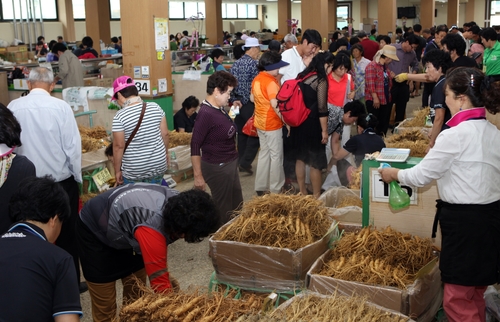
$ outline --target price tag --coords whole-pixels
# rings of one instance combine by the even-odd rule
[[[110,187],[109,186],[107,183],[107,181],[113,177],[111,175],[107,168],[103,168],[105,169],[92,176],[92,177],[95,183],[99,190],[100,191],[106,190]]]
[[[139,93],[139,95],[150,95],[151,93],[151,91],[150,80],[136,80],[138,79],[134,80],[135,84],[136,87]]]

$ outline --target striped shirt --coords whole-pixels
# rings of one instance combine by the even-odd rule
[[[125,152],[122,159],[122,176],[131,180],[137,180],[160,175],[166,171],[167,167],[166,151],[160,129],[161,120],[165,117],[165,113],[158,104],[149,101],[140,127],[132,141]],[[126,142],[136,126],[140,116],[142,108],[142,102],[129,106],[117,112],[113,120],[112,132],[124,132]]]

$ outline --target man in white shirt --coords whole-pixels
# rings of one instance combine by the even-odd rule
[[[313,29],[308,29],[303,32],[301,44],[287,50],[282,53],[282,60],[289,63],[290,65],[280,68],[277,78],[282,84],[287,80],[296,78],[298,74],[304,70],[321,47],[322,38],[319,32]],[[284,164],[285,180],[284,191],[294,191],[294,188],[291,183],[291,179],[295,176],[295,160],[291,157],[290,152],[292,149],[291,142],[287,133],[285,131],[284,136]],[[306,169],[306,183],[311,183],[308,177],[309,171]]]
[[[282,55],[282,60],[289,63],[288,66],[280,68],[278,78],[282,85],[287,80],[296,78],[299,73],[302,72],[311,61],[314,56],[321,47],[322,38],[319,32],[313,29],[306,29],[302,36],[302,41],[300,45],[295,46],[289,50],[286,50]]]
[[[22,128],[21,139],[23,146],[16,148],[16,152],[29,158],[35,166],[37,177],[50,175],[59,183],[67,193],[70,201],[71,215],[63,224],[61,233],[55,243],[72,255],[74,260],[78,281],[80,281],[80,271],[75,237],[76,220],[78,216],[79,191],[78,184],[82,182],[81,169],[81,138],[73,112],[70,106],[64,101],[51,96],[50,92],[54,89],[54,77],[52,71],[42,67],[32,68],[27,82],[30,94],[12,101],[8,106],[19,122]],[[82,284],[81,292],[86,286]]]

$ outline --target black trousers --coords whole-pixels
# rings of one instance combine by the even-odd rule
[[[385,136],[389,127],[390,115],[392,104],[388,104],[382,105],[382,103],[378,109],[377,109],[373,107],[373,101],[371,100],[367,100],[366,102],[366,106],[368,113],[370,113],[377,117],[377,118],[379,122],[376,128],[376,133],[381,136]]]
[[[424,83],[423,87],[422,100],[422,107],[426,107],[429,106],[429,98],[436,83]]]
[[[73,258],[77,275],[77,280],[80,284],[80,270],[79,259],[76,236],[76,225],[79,215],[78,211],[79,205],[79,191],[78,184],[72,175],[68,178],[59,182],[68,195],[70,204],[70,217],[63,222],[61,232],[55,244],[69,253]]]
[[[240,108],[240,114],[235,117],[235,123],[237,127],[238,133],[238,137],[237,144],[239,159],[239,165],[245,168],[249,168],[253,162],[259,149],[260,145],[258,137],[252,137],[245,135],[242,131],[243,127],[247,121],[253,114],[255,108],[254,103],[249,102]]]
[[[499,282],[500,254],[500,219],[498,215],[500,208],[500,201],[484,205],[464,204],[451,204],[438,200],[436,217],[439,221],[442,235],[442,249],[440,257],[440,266],[442,282],[467,286],[486,286]]]
[[[392,103],[395,104],[396,109],[395,122],[396,124],[404,120],[406,109],[407,103],[410,97],[409,86],[406,82],[399,83],[394,81],[392,84],[391,94],[392,98]]]
[[[296,166],[296,159],[293,152],[294,146],[291,138],[286,127],[283,127],[283,148],[284,154],[283,163],[285,178],[288,180],[296,180],[295,164]]]

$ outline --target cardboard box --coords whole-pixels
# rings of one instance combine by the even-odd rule
[[[5,54],[6,60],[17,63],[26,62],[28,61],[28,52],[22,52],[16,51],[18,52],[6,52]]]
[[[102,67],[100,71],[102,76],[105,78],[110,78],[114,80],[119,77],[124,75],[123,70],[123,68],[113,69],[115,68],[106,68]]]
[[[371,225],[381,229],[389,226],[403,233],[407,233],[430,239],[436,211],[436,201],[439,197],[436,181],[423,187],[418,187],[402,186],[403,189],[408,192],[410,199],[410,203],[409,207],[398,210],[394,210],[389,206],[389,202],[388,184],[381,182],[378,170],[380,166],[380,162],[373,160],[363,160],[362,182],[363,202],[363,226]],[[410,168],[419,163],[423,159],[411,157],[404,163],[391,163],[392,167],[403,169]],[[441,232],[439,228],[432,243],[437,247],[441,248]]]
[[[29,88],[28,89],[27,79],[15,79],[13,80],[14,88],[15,89],[28,90]]]
[[[105,87],[107,88],[112,87],[113,81],[113,79],[109,78],[103,78],[99,79],[99,78],[93,81],[93,83],[94,85],[92,86]]]
[[[19,45],[17,46],[18,50],[18,51],[25,52],[29,51],[28,50],[28,46],[26,45]]]
[[[324,262],[329,258],[331,251],[327,250],[313,265],[307,274],[308,289],[326,295],[336,292],[349,296],[353,294],[361,296],[367,296],[367,300],[373,303],[394,311],[399,312],[414,319],[419,318],[419,321],[431,321],[437,311],[442,300],[442,293],[440,272],[437,261],[433,261],[421,270],[423,276],[415,281],[412,285],[407,286],[407,290],[402,290],[394,287],[378,286],[337,279],[317,274],[322,268]],[[423,316],[431,318],[429,319],[422,319]],[[436,301],[438,304],[436,308]]]
[[[328,249],[329,245],[339,234],[333,219],[330,229],[323,238],[307,246],[295,251],[288,249],[249,244],[239,242],[215,240],[213,236],[208,240],[212,257],[212,261],[216,274],[217,280],[223,283],[227,283],[244,289],[261,290],[292,291],[306,287],[305,279],[307,272],[316,259]],[[223,229],[237,219],[235,218],[219,229]]]
[[[353,200],[356,199],[361,203],[360,190],[356,190],[350,189],[343,187],[332,187],[323,193],[319,198],[325,205],[328,209],[330,215],[337,221],[340,223],[362,224],[362,208],[358,206],[350,206],[339,208],[338,207],[343,198],[348,197]]]
[[[18,46],[8,46],[7,48],[6,46],[6,51],[9,52],[14,52],[19,51],[19,50]]]
[[[171,163],[173,161],[172,154],[175,154],[175,161],[177,164],[179,170],[181,170],[188,169],[192,167],[191,158],[191,150],[190,146],[186,145],[181,145],[171,148],[169,148],[170,159]]]
[[[7,52],[7,48],[3,47],[0,47],[0,54],[5,54],[3,53]]]
[[[306,290],[291,298],[279,306],[273,314],[275,314],[274,316],[278,318],[282,317],[280,313],[281,312],[285,311],[288,307],[292,305],[297,301],[307,296],[313,296],[316,298],[330,298],[330,296],[307,290]],[[414,322],[414,320],[400,313],[380,306],[369,302],[367,302],[367,305],[374,307],[386,313],[389,317],[394,318],[393,321],[397,317],[399,318],[398,321],[403,321]]]

